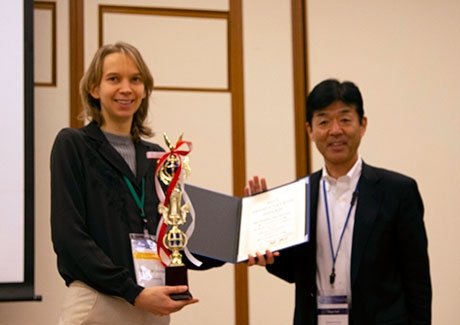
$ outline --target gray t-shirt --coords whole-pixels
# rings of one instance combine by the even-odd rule
[[[128,136],[119,135],[103,131],[103,132],[106,137],[108,141],[115,149],[124,159],[132,171],[135,176],[136,174],[136,162],[135,147],[130,135]]]

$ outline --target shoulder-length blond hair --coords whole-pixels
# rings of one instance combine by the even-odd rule
[[[104,123],[99,100],[93,97],[91,93],[94,87],[100,84],[102,78],[103,68],[103,63],[106,56],[115,53],[122,53],[131,57],[136,64],[142,77],[145,88],[146,96],[142,101],[138,110],[134,115],[131,130],[131,136],[134,141],[139,141],[141,136],[153,136],[152,130],[144,124],[148,112],[150,95],[153,89],[153,78],[148,68],[139,51],[133,46],[127,43],[121,42],[116,43],[102,46],[95,54],[91,63],[80,82],[80,94],[83,105],[83,115],[90,121],[95,121],[100,126]]]

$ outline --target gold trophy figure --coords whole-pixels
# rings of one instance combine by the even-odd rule
[[[187,236],[178,226],[185,224],[187,215],[189,213],[190,207],[188,203],[182,205],[182,192],[177,182],[171,193],[168,205],[159,204],[158,209],[163,218],[165,223],[169,226],[169,230],[163,238],[163,243],[166,248],[171,251],[170,264],[166,267],[165,278],[166,285],[188,285],[187,272],[187,268],[182,261],[182,254],[179,252],[186,247],[188,241]],[[159,178],[164,184],[169,186],[177,170],[181,163],[180,158],[171,153],[159,171]],[[179,294],[172,294],[171,298],[177,300],[183,300],[192,299],[191,293],[187,291]],[[182,162],[182,170],[185,179],[190,173],[190,169],[187,156]],[[165,133],[164,136],[165,141],[171,151],[174,149]],[[177,141],[179,143],[182,139],[182,134]]]

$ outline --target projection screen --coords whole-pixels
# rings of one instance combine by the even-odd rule
[[[1,208],[0,219],[0,301],[36,300],[41,298],[34,295],[34,169],[33,120],[33,0],[18,1],[0,0],[1,5],[0,18],[1,24],[0,35],[3,45],[0,57],[1,72],[0,85],[3,95],[3,102],[0,108],[2,119],[2,124],[0,128],[1,153],[0,164],[0,204]]]

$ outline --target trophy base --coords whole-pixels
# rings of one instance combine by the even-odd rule
[[[166,267],[165,274],[165,281],[167,286],[187,285],[188,287],[187,268],[185,265],[177,266],[170,266],[172,265]],[[171,299],[176,300],[189,300],[193,298],[192,294],[187,289],[187,291],[175,294],[170,294]]]

